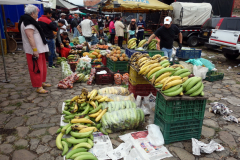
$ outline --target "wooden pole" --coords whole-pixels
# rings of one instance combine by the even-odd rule
[[[4,6],[2,4],[1,6],[2,12],[4,27],[4,31],[6,36],[6,40],[8,49],[9,49],[9,37],[7,33],[6,19],[5,16]]]

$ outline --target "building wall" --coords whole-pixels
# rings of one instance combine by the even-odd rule
[[[100,0],[84,0],[84,6],[88,7],[93,6],[100,2]]]
[[[235,0],[234,7],[236,9],[240,9],[240,0]]]

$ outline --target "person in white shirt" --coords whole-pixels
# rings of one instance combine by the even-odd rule
[[[65,13],[61,13],[60,16],[61,18],[59,19],[63,19],[65,21],[65,25],[62,27],[60,32],[68,31],[66,30],[69,29],[69,25],[66,19],[66,14]]]
[[[94,23],[92,22],[90,14],[87,14],[86,17],[87,18],[82,21],[81,22],[77,27],[77,28],[80,34],[81,32],[82,36],[84,36],[86,41],[89,42],[95,41],[96,37],[92,34],[92,30],[94,30],[97,34],[98,36],[99,34],[97,30],[94,26]]]

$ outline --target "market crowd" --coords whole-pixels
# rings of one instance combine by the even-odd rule
[[[142,15],[139,15],[138,20],[132,19],[129,25],[125,26],[121,17],[108,17],[100,16],[97,18],[97,22],[93,23],[91,15],[87,14],[83,16],[78,14],[71,15],[67,15],[64,13],[53,12],[53,10],[49,8],[45,8],[42,16],[38,18],[39,9],[33,5],[27,5],[25,8],[25,14],[21,16],[18,27],[21,34],[22,35],[23,47],[26,54],[32,86],[36,88],[38,93],[47,93],[49,92],[43,88],[52,86],[46,83],[47,67],[47,61],[48,63],[48,68],[53,68],[58,67],[54,64],[54,60],[56,57],[56,51],[60,57],[67,57],[70,50],[70,40],[68,36],[69,32],[73,32],[73,37],[80,37],[84,39],[84,41],[89,42],[93,45],[98,43],[102,44],[106,44],[109,42],[113,45],[115,44],[115,40],[117,39],[118,46],[122,48],[124,37],[124,30],[127,31],[129,39],[133,38],[137,38],[137,44],[144,38],[144,29],[147,27]],[[179,35],[179,45],[181,49],[182,43],[182,35],[178,28],[174,24],[173,26],[171,17],[165,17],[163,26],[157,29],[155,33],[151,35],[144,47],[147,47],[150,42],[153,38],[158,37],[160,41],[160,47],[164,52],[165,56],[171,57],[174,36]],[[104,31],[109,31],[110,35],[109,38]],[[11,26],[10,19],[8,19],[9,26]]]

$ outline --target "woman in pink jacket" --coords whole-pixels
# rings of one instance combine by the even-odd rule
[[[114,19],[112,16],[111,19],[109,26],[109,30],[111,37],[110,42],[113,46],[114,44],[115,32]]]

